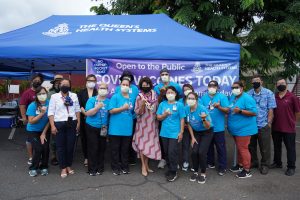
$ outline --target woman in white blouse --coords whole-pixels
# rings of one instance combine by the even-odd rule
[[[56,140],[57,150],[59,165],[61,169],[61,177],[64,178],[70,174],[74,174],[74,170],[71,169],[72,164],[73,160],[73,155],[76,138],[76,132],[79,131],[80,125],[80,108],[77,95],[74,93],[70,92],[71,86],[71,81],[67,79],[62,79],[60,83],[60,92],[52,95],[49,104],[48,114],[49,120],[51,127],[51,132],[56,135]]]

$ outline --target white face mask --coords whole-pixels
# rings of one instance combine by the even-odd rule
[[[46,101],[47,97],[47,94],[40,94],[42,95],[38,95],[37,97],[39,101]]]
[[[99,89],[98,91],[98,95],[104,97],[102,96],[106,96],[108,94],[108,90],[106,89]]]
[[[208,93],[212,95],[216,94],[217,89],[215,88],[208,88]]]
[[[128,93],[129,89],[129,87],[127,86],[122,86],[121,84],[121,92],[126,93]]]
[[[167,99],[170,101],[174,101],[175,99],[175,94],[166,94]]]
[[[196,104],[196,100],[189,99],[188,98],[186,102],[188,106],[194,106]]]
[[[165,83],[169,81],[169,76],[168,75],[165,75],[161,76],[162,83],[163,82]]]
[[[187,90],[185,91],[184,92],[185,97],[186,96],[193,91],[191,90]]]
[[[94,83],[96,82],[87,82],[86,86],[88,87],[86,88],[93,89],[94,88],[96,84]]]
[[[237,96],[241,94],[241,92],[240,88],[238,89],[234,89],[232,90],[232,94],[235,96]]]

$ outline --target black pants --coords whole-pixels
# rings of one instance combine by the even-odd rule
[[[58,132],[56,134],[56,142],[58,159],[59,165],[61,169],[65,169],[67,167],[72,167],[74,149],[76,138],[76,130],[77,120],[73,120],[69,126],[66,122],[55,122],[55,126],[56,126]]]
[[[219,170],[226,170],[227,168],[227,153],[226,149],[225,132],[223,131],[219,132],[214,132],[213,135],[212,141],[209,148],[207,156],[207,163],[211,165],[215,165],[215,153],[214,146],[216,147],[218,160],[218,166]]]
[[[130,140],[131,142],[131,136],[116,136],[110,135],[109,137],[111,152],[111,167],[113,171],[120,170],[129,170],[128,162],[129,146],[131,145]]]
[[[162,142],[164,151],[165,157],[169,171],[173,173],[177,171],[178,162],[179,158],[179,146],[178,139],[169,138],[161,137]]]
[[[195,172],[198,172],[199,168],[199,163],[200,165],[201,173],[205,173],[206,172],[207,164],[207,155],[209,148],[210,145],[213,138],[213,133],[212,129],[208,129],[210,130],[202,131],[198,132],[194,131],[194,135],[197,142],[196,144],[195,142],[192,148],[192,161]]]
[[[89,173],[103,172],[104,170],[104,158],[106,146],[106,137],[104,137],[100,136],[100,128],[96,128],[86,124],[87,136],[86,134],[87,139],[88,151],[88,169]]]
[[[81,114],[81,122],[80,131],[81,145],[84,158],[85,159],[86,159],[88,158],[87,147],[88,149],[87,144],[87,138],[86,133],[87,135],[86,131],[87,133],[85,119]]]
[[[162,157],[161,158],[165,160],[166,160],[166,157],[163,144],[162,137],[159,137],[159,141],[161,149],[161,151],[162,155],[161,153]],[[161,130],[161,126],[162,122],[160,120],[158,123],[158,130],[160,131]],[[159,133],[158,135],[160,135]]]
[[[42,132],[32,132],[30,131],[28,136],[30,139],[32,145],[33,151],[33,155],[32,164],[29,168],[29,170],[46,169],[48,169],[49,151],[49,145],[50,135],[48,134],[46,134],[46,140],[48,141],[44,141],[44,144],[41,144],[40,137],[40,136]]]
[[[185,162],[189,163],[190,149],[190,134],[187,127],[186,129],[185,127],[182,140],[181,144],[182,142],[182,160],[183,164]]]
[[[56,135],[51,134],[51,130],[49,127],[49,131],[51,136],[50,147],[52,155],[52,157],[57,157],[56,152],[57,151],[56,148],[57,150],[56,145],[56,138],[55,140]]]
[[[132,145],[130,145],[129,148],[129,163],[135,163],[137,159],[137,154],[133,148]],[[133,119],[133,127],[132,131],[133,130],[130,143],[131,144],[133,139],[134,134],[136,125],[137,119]]]
[[[295,169],[296,155],[295,143],[296,135],[295,133],[287,133],[274,131],[273,130],[272,135],[274,146],[274,163],[276,163],[278,165],[282,165],[281,157],[282,153],[282,141],[284,142],[287,152],[287,168]]]
[[[249,150],[251,154],[251,164],[253,165],[257,165],[259,164],[257,154],[257,142],[258,144],[260,149],[261,155],[261,166],[267,166],[267,168],[270,164],[271,154],[271,131],[268,125],[265,126],[265,127],[258,129],[258,134],[252,135],[251,138],[249,146]]]

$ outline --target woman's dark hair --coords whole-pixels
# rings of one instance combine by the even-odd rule
[[[153,89],[153,84],[150,78],[148,77],[144,77],[140,79],[139,84],[139,89],[143,88],[142,87],[142,84],[145,82],[150,85],[150,88]]]
[[[244,89],[245,85],[243,81],[239,80],[241,81],[235,81],[233,84],[233,85],[236,84],[240,86],[240,87]]]
[[[33,74],[31,78],[31,83],[35,78],[39,77],[41,81],[42,84],[44,81],[44,76],[40,73],[36,73],[34,74]]]
[[[131,80],[129,80],[130,84],[134,79],[134,76],[133,75],[129,70],[125,70],[125,72],[124,70],[120,78],[120,82],[121,81],[126,77],[127,77]]]
[[[62,80],[61,78],[60,84],[64,81],[68,81],[70,85],[70,88],[72,88],[72,85],[71,80],[67,79],[68,78],[63,78]]]
[[[167,92],[170,88],[172,90],[176,93],[175,100],[178,101],[180,97],[178,92],[174,86],[169,86],[166,88],[166,92],[164,96],[164,100],[168,100],[166,97]]]
[[[94,74],[90,74],[86,76],[86,81],[90,78],[94,78],[97,82],[97,79],[95,75]]]
[[[41,103],[39,101],[37,96],[39,95],[36,95],[42,91],[40,90],[45,90],[46,94],[48,93],[45,87],[41,86],[39,86],[39,87],[35,89],[35,94],[36,98],[35,96],[35,102],[37,106],[36,107],[37,111],[40,106],[41,108]]]
[[[194,89],[192,85],[190,84],[185,84],[182,86],[182,90],[184,94],[184,89],[183,91],[184,87],[187,87],[191,89],[193,93],[194,91]],[[186,97],[187,96],[183,95],[183,101],[185,105],[186,103]]]
[[[193,95],[195,96],[197,102],[198,100],[198,94],[194,92],[192,92],[188,94],[187,97],[192,94]]]

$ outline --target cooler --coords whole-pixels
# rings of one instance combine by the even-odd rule
[[[15,116],[13,115],[3,115],[1,116],[0,117],[0,128],[11,128],[12,126],[13,125],[14,125]]]

